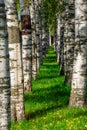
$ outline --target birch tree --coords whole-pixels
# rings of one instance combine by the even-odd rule
[[[75,7],[74,2],[76,1],[72,0],[67,1],[69,0],[67,0],[66,13],[67,13],[66,16],[66,36],[65,40],[66,38],[65,45],[65,54],[66,52],[65,61],[65,82],[66,84],[70,84],[71,86],[72,74],[73,65],[74,51],[75,37]]]
[[[15,0],[5,0],[6,11],[7,23],[8,34],[9,46],[10,63],[10,68],[11,84],[11,119],[15,121],[18,120],[16,121],[24,119],[24,97],[23,86],[24,88],[23,84],[23,80],[22,65],[21,51],[21,47],[19,31],[18,25],[17,12]]]
[[[74,57],[73,70],[72,81],[71,92],[69,105],[72,106],[83,107],[85,105],[86,101],[86,80],[87,76],[86,78],[87,72],[86,74],[87,70],[87,1],[85,0],[75,0],[75,40]]]
[[[6,25],[6,15],[4,1],[2,0],[0,0],[0,130],[10,130],[10,78],[9,63],[9,59],[8,44],[7,30]]]
[[[24,0],[20,0],[21,17],[22,27],[22,52],[23,64],[23,68],[24,82],[24,87],[25,91],[32,91],[32,41],[31,26],[31,21],[30,12],[30,8],[28,4],[26,6],[26,2],[25,4]]]
[[[40,65],[40,27],[39,23],[40,23],[39,10],[39,1],[38,0],[34,0],[35,12],[35,17],[36,31],[36,51],[37,63],[36,65],[37,69],[37,73],[39,71]]]
[[[37,51],[36,38],[36,20],[35,16],[36,18],[35,13],[35,7],[34,0],[31,0],[30,12],[31,18],[31,22],[32,36],[32,77],[35,81],[36,78],[37,72]]]

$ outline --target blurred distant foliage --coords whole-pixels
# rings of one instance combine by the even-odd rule
[[[45,15],[45,21],[43,22],[48,23],[50,30],[50,31],[53,36],[54,32],[54,29],[56,17],[56,15],[61,14],[62,11],[64,11],[66,5],[64,1],[62,0],[42,0],[43,6],[41,8],[41,13],[42,11]],[[24,0],[24,4],[25,6],[29,6],[31,4],[31,0]],[[21,10],[20,9],[20,7],[19,0],[16,0],[17,7],[17,11]]]
[[[31,4],[31,0],[24,0],[24,7],[26,7],[30,5]]]
[[[49,24],[49,26],[52,36],[54,32],[55,21],[56,19],[56,15],[57,15],[63,12],[65,8],[65,2],[61,0],[43,0],[43,5],[42,9],[45,14],[46,17],[45,22]]]
[[[58,2],[54,1],[56,0],[43,0],[43,11],[45,14],[46,18],[46,22],[49,22],[47,23],[52,24],[55,19],[55,16],[57,9]]]
[[[17,12],[19,12],[20,8],[19,0],[16,0]]]
[[[24,6],[29,6],[31,4],[31,0],[24,0]],[[20,1],[18,0],[16,0],[17,10],[18,12],[20,9]]]

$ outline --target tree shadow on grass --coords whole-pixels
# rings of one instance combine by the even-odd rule
[[[28,120],[30,118],[35,118],[39,116],[41,116],[45,114],[49,111],[54,111],[52,110],[62,108],[68,105],[69,99],[69,93],[70,95],[69,89],[60,89],[62,88],[57,85],[55,87],[47,88],[43,88],[35,90],[32,94],[29,95],[29,94],[25,96],[25,101],[27,102],[31,102],[35,104],[40,103],[38,104],[44,103],[44,107],[41,109],[35,110],[33,113],[32,111],[28,113],[26,113],[26,119]]]
[[[51,111],[51,112],[57,110],[55,109],[59,110],[62,109],[66,109],[66,105],[64,106],[61,105],[63,104],[57,105],[59,104],[55,104],[49,107],[44,107],[43,109],[39,109],[35,111],[28,113],[25,114],[26,120],[29,120],[34,119],[38,117],[41,117],[47,115],[47,113]],[[69,112],[71,111],[68,112],[67,110],[65,116],[64,116],[66,119],[67,121],[67,118],[70,119],[68,118],[73,118],[71,119],[76,118],[78,117],[79,120],[79,117],[83,116],[87,116],[87,110],[86,108],[83,112],[82,110],[80,111],[81,110],[76,111],[75,109],[78,109],[76,108],[75,107],[73,112],[71,109],[72,113],[71,113]],[[67,117],[67,114],[67,113],[71,115]],[[58,120],[60,120],[60,116],[59,118],[57,117]],[[67,107],[67,109],[68,109],[68,108]],[[62,119],[61,118],[61,120],[62,120]],[[63,118],[63,117],[62,117],[62,118]]]
[[[37,80],[39,79],[43,79],[46,78],[44,79],[49,78],[50,79],[60,77],[59,75],[58,66],[59,65],[42,65],[45,66],[41,68],[40,71],[40,72],[37,76]]]
[[[53,75],[48,75],[47,77],[47,74],[44,78],[44,76],[40,77],[37,77],[37,81],[43,80],[43,79],[48,81],[49,80],[55,79],[56,77],[56,73],[55,75],[51,76]]]
[[[27,113],[25,113],[26,120],[28,120],[38,117],[40,117],[47,114],[48,111],[51,111],[55,109],[62,108],[62,105],[58,105],[57,104],[53,105],[49,107],[44,107],[43,109],[39,109],[33,112]]]
[[[31,104],[42,105],[39,109],[39,107],[35,109],[25,113],[27,121],[29,119],[30,119],[43,116],[44,115],[48,113],[46,112],[52,111],[56,109],[62,108],[68,105],[70,93],[70,89],[65,86],[61,83],[62,84],[58,84],[57,79],[56,80],[56,82],[54,79],[54,83],[52,87],[51,81],[54,78],[59,78],[58,75],[58,67],[57,62],[55,65],[56,57],[53,52],[53,54],[47,55],[45,60],[44,58],[44,61],[39,73],[37,76],[37,78],[36,83],[38,79],[41,85],[42,86],[38,88],[38,85],[40,84],[34,84],[36,89],[33,89],[33,92],[30,94],[26,94],[25,97],[25,102],[29,104],[29,103]],[[49,83],[50,81],[50,86],[49,86],[46,81],[46,83],[46,85],[44,81],[45,81],[44,79],[48,80],[47,81],[50,80]],[[40,81],[42,78],[43,80],[42,82]],[[42,85],[45,84],[45,85],[46,86]],[[43,84],[41,83],[43,82]]]

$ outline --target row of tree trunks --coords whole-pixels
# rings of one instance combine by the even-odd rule
[[[40,6],[41,2],[36,5],[32,2],[31,6],[29,8],[27,5],[25,9],[24,6],[24,1],[20,0],[21,7],[21,11],[22,31],[22,45],[21,43],[20,34],[19,30],[17,12],[16,5],[16,1],[14,0],[4,0],[6,1],[1,0],[0,3],[0,18],[2,22],[0,24],[1,33],[0,38],[2,42],[0,42],[1,49],[0,50],[1,53],[0,62],[1,69],[0,70],[0,96],[1,98],[0,103],[2,104],[0,108],[0,126],[1,130],[10,129],[10,114],[11,116],[11,120],[16,121],[25,119],[24,114],[24,89],[28,90],[26,91],[31,91],[32,89],[32,77],[36,78],[36,74],[39,69],[41,63],[42,57],[42,44],[41,46],[42,40],[42,29],[41,25],[42,21],[40,21],[41,17],[39,17]],[[7,33],[6,31],[6,24],[5,13],[6,13],[7,23]],[[32,74],[33,67],[36,72]],[[33,64],[33,58],[32,53],[34,56],[34,60],[35,62]],[[8,41],[7,38],[7,34],[8,32]],[[5,1],[5,5],[4,7],[4,3]],[[34,13],[37,12],[37,14]],[[10,109],[10,107],[11,108],[11,112]],[[39,18],[39,23],[38,21]],[[32,29],[31,27],[32,24]],[[2,87],[3,84],[3,89]],[[11,84],[11,89],[10,87]],[[6,12],[5,11],[6,8]],[[11,107],[10,106],[11,103]]]
[[[3,130],[9,130],[10,128],[10,115],[12,120],[16,121],[25,119],[24,118],[24,88],[28,91],[32,91],[32,77],[36,78],[36,75],[39,70],[42,58],[41,53],[41,51],[44,56],[49,46],[49,29],[48,24],[44,22],[45,17],[46,19],[46,14],[41,12],[40,16],[39,17],[40,6],[44,6],[42,1],[32,0],[31,6],[29,8],[27,5],[25,9],[24,6],[24,2],[25,1],[21,0],[21,9],[22,31],[22,44],[21,46],[20,38],[20,34],[18,24],[17,12],[15,0],[5,0],[5,7],[4,5],[4,1],[0,0],[0,54],[1,52],[0,61],[0,116],[0,129]],[[57,20],[58,27],[56,31],[58,37],[56,41],[54,42],[57,42],[56,47],[56,52],[59,53],[58,59],[60,66],[61,71],[60,72],[65,75],[65,83],[67,84],[71,84],[71,90],[70,97],[69,106],[74,106],[81,107],[85,106],[86,102],[86,85],[87,63],[87,14],[86,16],[87,8],[87,1],[85,0],[69,0],[71,1],[66,0],[67,4],[66,9],[61,15],[62,16],[57,16],[59,21],[59,23]],[[6,22],[7,22],[7,28],[6,27]],[[7,21],[6,21],[6,16],[7,17]],[[7,35],[7,31],[8,33],[8,38]],[[10,108],[11,108],[11,112],[10,113]],[[6,11],[5,13],[5,9],[6,7]],[[31,70],[35,70],[35,74],[34,71]],[[11,84],[11,89],[10,87]],[[11,107],[10,106],[11,103]]]
[[[42,44],[41,46],[42,38],[42,29],[40,23],[41,25],[42,21],[40,21],[39,13],[40,9],[39,5],[34,1],[34,8],[33,6],[34,13],[33,18],[30,17],[32,13],[31,12],[30,7],[26,6],[26,8],[24,8],[24,1],[22,0],[20,1],[21,5],[21,9],[22,33],[22,45],[21,43],[20,34],[18,24],[17,12],[16,5],[16,1],[14,0],[5,0],[5,5],[6,11],[5,13],[4,6],[4,2],[1,0],[0,7],[0,18],[2,22],[0,23],[1,35],[1,47],[0,51],[2,55],[1,54],[0,61],[0,67],[1,65],[0,74],[0,86],[1,84],[0,91],[0,96],[1,98],[0,103],[2,104],[0,108],[0,129],[3,130],[9,130],[10,128],[10,114],[11,116],[11,120],[16,121],[25,119],[24,118],[24,89],[28,91],[31,91],[32,89],[32,62],[32,52],[34,52],[35,64],[34,63],[35,71],[35,77],[38,70],[39,70],[42,58]],[[49,43],[48,45],[49,39],[48,40],[49,35],[49,31],[48,26],[44,27],[44,31],[45,29],[44,35],[47,31],[45,42],[46,42],[45,45],[46,47],[46,44],[48,49]],[[7,42],[6,24],[6,20],[4,16],[6,12],[7,22],[8,40]],[[31,23],[33,26],[33,20],[34,22],[35,30],[31,32]],[[34,37],[34,43],[32,39],[34,35]],[[8,48],[9,49],[9,55],[8,53]],[[11,83],[11,87],[10,89],[10,85]],[[11,102],[11,106],[10,108],[10,104]],[[11,107],[11,111],[10,113],[10,109]],[[34,34],[33,36],[32,33]],[[9,41],[9,46],[8,44]],[[46,54],[46,49],[45,52]],[[2,68],[3,65],[3,70]],[[2,87],[3,84],[3,89]],[[3,113],[2,111],[3,108]],[[36,15],[35,13],[36,11]],[[35,18],[35,22],[34,20]],[[9,69],[10,67],[10,71]]]
[[[61,75],[61,73],[65,75],[65,84],[67,84],[71,85],[71,90],[69,106],[76,106],[81,107],[85,105],[86,103],[86,83],[87,65],[87,22],[86,18],[87,18],[86,14],[87,8],[87,1],[81,0],[71,0],[69,1],[67,0],[66,3],[65,11],[60,15],[60,31],[58,32],[60,45],[57,44],[56,52],[58,53],[57,48],[59,47],[60,49],[59,54],[56,55],[59,55],[60,73]],[[83,7],[85,8],[81,9],[83,5]],[[57,43],[57,40],[56,41]]]

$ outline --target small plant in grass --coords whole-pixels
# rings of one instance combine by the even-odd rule
[[[64,76],[59,76],[59,67],[56,61],[56,56],[53,50],[54,50],[52,46],[46,55],[46,58],[44,59],[43,64],[40,69],[40,71],[37,76],[37,79],[33,81],[33,92],[31,93],[26,93],[25,96],[25,110],[26,120],[21,122],[13,123],[12,122],[11,130],[86,130],[87,128],[87,108],[69,108],[68,105],[70,93],[70,86],[65,86],[64,83]]]

